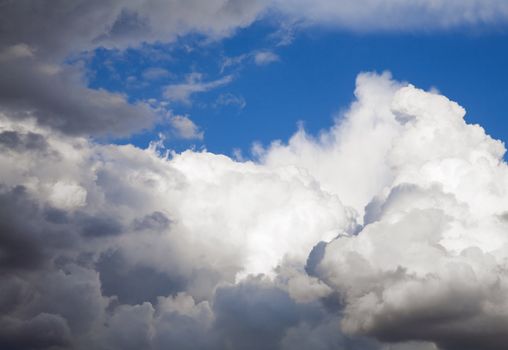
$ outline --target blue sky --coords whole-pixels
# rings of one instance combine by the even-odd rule
[[[142,47],[125,51],[98,49],[88,63],[90,86],[126,94],[130,101],[153,99],[168,102],[167,108],[176,114],[188,116],[204,133],[203,139],[182,140],[171,133],[163,121],[153,129],[116,141],[145,147],[161,133],[166,134],[165,145],[170,149],[180,151],[189,147],[227,154],[238,148],[248,158],[253,141],[265,144],[277,139],[286,140],[293,134],[301,121],[307,131],[314,135],[331,126],[334,120],[352,101],[356,75],[365,71],[390,71],[397,80],[406,81],[425,89],[435,88],[467,109],[467,121],[481,124],[489,134],[504,141],[508,140],[505,103],[508,99],[508,88],[506,82],[508,75],[508,43],[505,31],[499,28],[437,31],[358,33],[347,30],[319,27],[295,29],[288,33],[284,32],[270,20],[261,20],[223,40],[211,41],[200,35],[188,35],[171,44],[146,44]],[[228,77],[231,81],[189,96],[189,101],[171,101],[163,95],[165,86],[182,83],[189,74],[200,74],[202,82],[213,82]],[[273,60],[262,64],[255,61],[255,54],[269,52]],[[287,35],[291,36],[287,42],[281,42]]]

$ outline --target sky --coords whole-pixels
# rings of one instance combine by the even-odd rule
[[[0,348],[12,350],[266,349],[271,350],[502,350],[508,340],[508,166],[506,162],[508,79],[508,4],[503,0],[340,0],[98,0],[0,0]]]
[[[192,146],[230,155],[238,149],[248,158],[253,142],[267,144],[276,139],[287,140],[301,123],[312,135],[330,127],[352,100],[356,74],[367,71],[379,72],[390,71],[398,80],[410,82],[425,89],[436,89],[466,108],[468,121],[481,124],[493,136],[502,140],[507,140],[503,103],[508,97],[505,84],[508,56],[505,31],[501,27],[455,29],[437,32],[424,31],[365,33],[321,27],[284,29],[290,32],[290,39],[281,39],[282,33],[276,22],[266,20],[257,22],[218,42],[200,44],[201,38],[189,37],[170,45],[161,45],[156,48],[170,57],[165,60],[151,61],[141,49],[121,54],[101,49],[88,65],[94,74],[89,86],[127,94],[131,100],[167,99],[174,113],[185,115],[192,119],[203,133],[203,137],[186,140],[170,133],[168,125],[117,142],[131,142],[143,148],[161,132],[166,133],[166,146],[179,151]],[[164,96],[165,86],[183,82],[190,74],[200,74],[204,81],[219,81],[227,76],[231,81],[192,95],[190,101],[172,101]],[[254,58],[260,54],[270,58],[261,64]],[[188,52],[193,45],[203,46]],[[105,59],[110,64],[104,66]]]

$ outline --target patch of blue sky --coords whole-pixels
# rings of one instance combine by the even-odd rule
[[[151,130],[117,142],[122,143],[130,142],[145,148],[160,133],[167,134],[166,145],[171,149],[179,151],[192,147],[231,155],[234,149],[240,149],[248,156],[253,141],[265,144],[277,139],[287,140],[301,121],[309,133],[316,134],[332,125],[333,119],[352,102],[356,74],[363,71],[391,71],[395,79],[409,82],[424,89],[435,88],[467,109],[467,121],[481,124],[493,137],[506,141],[508,137],[508,114],[505,107],[508,96],[508,44],[505,33],[491,31],[479,33],[459,31],[419,33],[359,33],[320,28],[308,29],[296,33],[293,41],[287,45],[278,45],[277,27],[266,21],[261,21],[224,40],[211,42],[202,37],[187,36],[172,44],[154,44],[121,52],[99,49],[89,63],[90,86],[126,94],[131,102],[153,99],[159,102],[167,102],[167,107],[174,115],[185,115],[195,122],[204,133],[204,140],[182,140],[171,134],[169,125],[163,122]],[[165,93],[167,86],[189,82],[202,84],[192,93],[169,96]],[[263,56],[266,61],[256,61],[256,55],[260,53],[270,54]]]

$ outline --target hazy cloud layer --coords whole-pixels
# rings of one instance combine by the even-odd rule
[[[442,96],[391,80],[389,75],[362,74],[357,78],[356,101],[334,127],[315,140],[300,129],[287,144],[276,142],[260,152],[259,162],[237,162],[223,155],[189,151],[167,157],[155,142],[150,148],[97,144],[38,125],[33,118],[20,120],[5,112],[0,119],[0,311],[0,346],[11,349],[224,349],[322,349],[423,350],[503,349],[508,338],[507,257],[508,168],[502,159],[505,147],[485,134],[481,126],[465,124],[463,108]]]

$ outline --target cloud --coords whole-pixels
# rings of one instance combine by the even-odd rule
[[[127,97],[121,94],[87,88],[83,84],[83,76],[79,67],[54,65],[40,60],[37,53],[28,55],[29,49],[24,46],[6,47],[0,54],[4,53],[5,59],[0,70],[0,103],[3,110],[9,111],[10,116],[19,119],[35,117],[41,125],[47,125],[69,134],[92,134],[106,136],[126,136],[134,131],[149,127],[159,117],[148,106],[140,102],[132,104],[127,101]],[[13,52],[20,54],[24,52],[23,56],[13,57]]]
[[[154,147],[142,149],[129,145],[98,144],[85,137],[66,135],[29,118],[17,119],[3,113],[0,117],[0,276],[1,344],[10,348],[119,349],[133,348],[220,349],[227,348],[306,349],[473,349],[500,350],[506,345],[508,323],[506,225],[508,174],[503,144],[489,137],[480,126],[466,124],[462,107],[443,96],[395,81],[387,74],[364,73],[357,77],[356,100],[330,130],[314,138],[301,129],[287,143],[277,142],[260,149],[258,161],[239,162],[219,154],[189,151],[160,156]]]
[[[146,80],[158,80],[164,78],[168,78],[172,76],[172,74],[167,70],[163,68],[157,67],[146,68],[142,73],[142,77]]]
[[[368,32],[376,30],[396,31],[419,30],[440,30],[463,26],[500,25],[506,25],[508,18],[508,4],[502,0],[484,1],[480,0],[462,1],[458,0],[444,1],[421,0],[408,2],[406,1],[386,0],[377,1],[367,0],[356,1],[352,0],[337,2],[325,0],[314,1],[302,0],[273,0],[272,5],[294,21],[299,20],[311,25],[322,25],[341,28],[363,32]]]
[[[224,93],[219,95],[214,104],[215,107],[226,106],[235,106],[240,110],[245,108],[247,104],[245,99],[241,96],[238,96],[231,93]]]
[[[221,63],[221,68],[220,66],[221,73],[228,68],[233,67],[242,67],[246,61],[261,66],[276,62],[280,60],[280,57],[275,53],[269,50],[256,50],[236,56],[228,57],[224,57]]]
[[[203,81],[203,76],[199,73],[192,73],[186,76],[185,82],[166,86],[164,90],[164,96],[171,101],[185,103],[190,103],[190,99],[193,94],[206,92],[213,89],[229,84],[233,79],[233,75],[226,75],[216,80],[208,81]]]
[[[229,35],[238,28],[247,26],[254,21],[267,4],[263,1],[254,3],[240,0],[231,1],[215,0],[204,2],[198,0],[182,1],[142,0],[144,1],[130,0],[126,1],[110,0],[93,3],[82,0],[77,0],[69,4],[64,1],[55,2],[46,0],[42,2],[31,0],[22,0],[5,5],[0,16],[4,29],[0,42],[6,46],[25,44],[36,49],[45,56],[66,56],[71,52],[78,52],[84,50],[92,50],[97,47],[112,47],[121,49],[136,46],[143,42],[163,41],[167,42],[174,41],[178,35],[184,35],[190,32],[197,32],[217,38]],[[66,27],[65,31],[60,29]]]
[[[277,275],[275,268],[286,259],[304,264],[308,253],[317,241],[333,239],[336,233],[349,227],[349,214],[336,197],[320,191],[306,174],[293,167],[281,167],[276,172],[254,163],[238,163],[222,155],[188,151],[168,159],[160,156],[151,148],[144,150],[129,145],[123,146],[94,143],[83,137],[72,137],[41,126],[34,119],[14,120],[2,115],[0,122],[1,132],[18,141],[5,143],[14,150],[0,153],[1,194],[0,198],[2,259],[0,305],[3,315],[20,327],[8,326],[0,340],[12,347],[26,348],[20,329],[35,332],[23,325],[41,313],[51,315],[40,328],[56,336],[40,342],[39,348],[107,348],[146,347],[155,349],[196,347],[221,349],[232,341],[238,346],[243,336],[231,334],[228,319],[242,313],[241,301],[248,297],[242,294],[259,287],[237,288],[235,282],[243,280],[252,274]],[[284,335],[284,331],[305,316],[292,317],[303,312],[290,309],[295,303],[284,288],[267,279],[250,311],[249,322],[267,324],[263,330],[250,330],[249,339],[264,338],[259,340],[273,348]],[[41,153],[29,147],[18,147],[29,135],[37,135],[44,140],[45,150]],[[239,300],[235,310],[226,309],[228,297]],[[315,309],[319,317],[324,317],[325,311],[317,302],[308,313]],[[258,302],[265,303],[266,314],[256,315]],[[227,289],[219,302],[215,292],[218,287]],[[278,300],[269,300],[273,294],[286,302],[278,307]],[[246,323],[240,326],[246,337],[250,326]],[[288,320],[279,311],[291,316]]]
[[[280,60],[279,56],[274,53],[270,51],[259,51],[261,52],[256,52],[254,55],[254,61],[256,65],[267,65],[271,63],[276,62]]]
[[[198,126],[191,120],[186,116],[175,115],[170,117],[170,123],[177,137],[184,139],[195,139],[202,140],[204,136],[204,132],[200,130]]]
[[[371,335],[383,341],[425,340],[436,343],[440,349],[502,349],[508,336],[504,330],[507,324],[506,299],[499,296],[505,293],[507,276],[505,272],[506,223],[499,219],[508,203],[504,189],[508,183],[507,165],[502,159],[505,150],[503,144],[489,137],[479,125],[467,125],[463,118],[465,110],[457,104],[438,94],[425,92],[412,86],[393,82],[387,74],[380,76],[365,74],[358,77],[356,93],[357,100],[337,125],[318,139],[313,139],[302,130],[291,139],[288,145],[275,144],[265,152],[264,163],[274,167],[286,164],[298,164],[309,171],[325,189],[337,194],[345,203],[352,204],[363,217],[355,235],[341,235],[326,245],[321,261],[315,267],[315,275],[343,297],[345,305],[342,327],[345,332]]]

